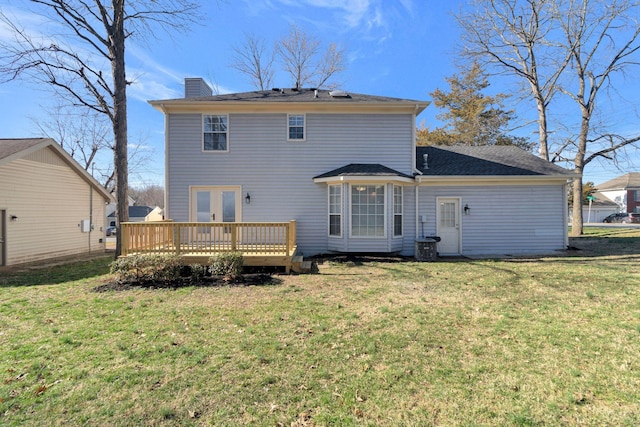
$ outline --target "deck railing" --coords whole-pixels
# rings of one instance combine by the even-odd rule
[[[228,251],[239,251],[245,254],[264,254],[292,256],[296,246],[296,222],[293,220],[288,222],[222,223],[176,222],[170,221],[148,222],[127,222],[121,223],[121,254],[125,256],[137,253],[157,253],[161,254],[174,253],[179,255],[197,253],[209,253],[213,254]]]

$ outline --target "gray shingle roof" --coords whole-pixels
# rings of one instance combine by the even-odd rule
[[[128,213],[130,218],[136,218],[145,217],[154,209],[148,206],[129,206],[128,209]],[[114,218],[115,216],[115,212],[110,213],[108,217]]]
[[[49,140],[48,138],[21,138],[19,139],[0,139],[0,160],[26,150],[42,143]]]
[[[219,102],[273,103],[290,102],[323,103],[341,104],[374,103],[409,103],[413,104],[417,103],[424,104],[429,102],[406,99],[353,93],[347,92],[347,96],[331,96],[329,90],[317,89],[317,99],[315,96],[316,90],[303,88],[298,90],[286,88],[288,89],[276,89],[264,91],[257,91],[217,95],[211,96],[184,98],[165,100],[169,102],[174,101],[188,101],[214,103]],[[160,101],[149,101],[153,103]]]
[[[571,171],[557,166],[515,146],[418,146],[417,150],[416,167],[426,176],[565,176],[569,178],[575,174]],[[427,164],[428,168],[424,168],[424,154],[428,155]]]
[[[636,172],[631,172],[598,185],[595,186],[599,191],[608,190],[619,190],[636,189],[640,189],[640,173]]]
[[[315,177],[313,179],[329,178],[343,176],[394,176],[406,178],[413,178],[412,176],[402,173],[380,164],[351,164],[341,167]]]

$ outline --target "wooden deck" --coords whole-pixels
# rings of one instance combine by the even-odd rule
[[[296,221],[277,223],[208,223],[164,221],[158,222],[129,222],[121,223],[121,256],[146,253],[161,254],[176,254],[184,258],[187,263],[206,263],[210,257],[224,252],[235,251],[243,253],[244,265],[251,266],[283,266],[288,273],[293,266],[296,249]]]

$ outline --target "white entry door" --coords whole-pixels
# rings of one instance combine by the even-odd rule
[[[239,187],[194,187],[191,191],[191,221],[196,222],[236,222],[241,220],[241,193]]]
[[[440,255],[460,255],[461,240],[460,219],[460,198],[437,198],[437,235],[441,237],[441,241],[438,244],[438,251]]]

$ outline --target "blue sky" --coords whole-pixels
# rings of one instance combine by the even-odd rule
[[[341,88],[352,92],[424,100],[430,100],[429,93],[437,88],[448,89],[445,78],[457,72],[454,63],[458,39],[458,28],[452,14],[466,3],[462,0],[432,1],[414,0],[233,0],[223,1],[203,0],[203,24],[184,34],[167,34],[159,32],[157,38],[144,41],[135,40],[127,46],[127,74],[134,82],[129,89],[129,141],[149,153],[152,160],[132,174],[129,181],[134,185],[144,183],[163,184],[164,163],[163,140],[164,124],[162,114],[151,107],[146,100],[182,97],[184,77],[203,77],[223,93],[253,90],[247,78],[230,67],[233,46],[242,42],[245,33],[252,33],[272,43],[286,33],[292,22],[320,40],[323,46],[335,41],[345,50],[348,69],[340,76]],[[49,93],[36,88],[23,81],[0,84],[0,137],[38,137],[31,119],[47,114],[43,107],[53,102]],[[623,165],[624,172],[595,164],[587,168],[584,180],[599,183],[629,171],[640,171],[640,163],[635,159]],[[437,110],[431,105],[417,120],[435,128]],[[515,105],[521,118],[536,117],[533,104],[521,102]],[[510,93],[513,87],[505,80],[494,80],[491,90]],[[293,84],[283,73],[276,73],[273,86],[288,87]],[[9,0],[5,10],[24,17],[23,10],[11,7],[20,3]],[[533,126],[519,131],[525,136],[536,139]],[[635,112],[632,119],[617,118],[626,123],[639,123],[638,116]]]

